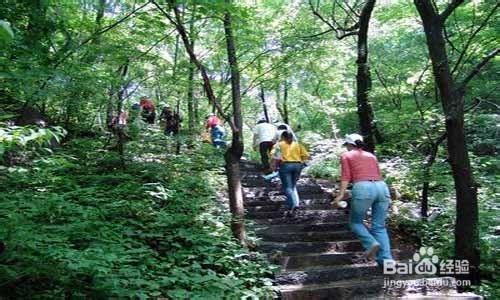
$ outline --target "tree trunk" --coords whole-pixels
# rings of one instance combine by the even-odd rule
[[[182,40],[186,50],[192,62],[197,68],[199,70],[203,80],[203,85],[205,93],[211,105],[213,105],[218,113],[227,121],[231,127],[231,130],[235,131],[235,126],[230,120],[224,113],[222,106],[218,103],[213,90],[211,83],[210,78],[204,65],[197,58],[185,28],[182,22],[178,9],[175,5],[174,1],[170,0],[169,3],[170,8],[173,10],[175,17],[175,22],[169,14],[164,11],[162,7],[155,2],[153,2],[168,19],[175,25],[176,29],[180,36]]]
[[[195,124],[196,124],[195,118],[196,118],[195,114],[194,95],[194,80],[195,66],[191,60],[188,69],[188,89],[187,93],[188,117],[188,129],[190,133],[194,133]],[[190,20],[190,25],[189,29],[191,45],[194,49],[195,37],[194,30],[195,20],[196,4],[193,4],[193,14]]]
[[[224,118],[231,127],[232,135],[232,144],[226,152],[225,156],[230,203],[230,207],[232,215],[232,228],[233,234],[242,244],[246,244],[246,240],[243,220],[244,216],[243,197],[240,175],[239,161],[243,153],[242,121],[241,106],[240,83],[239,71],[236,58],[236,53],[231,25],[231,17],[228,11],[224,16],[224,26],[226,39],[229,64],[231,68],[231,78],[233,113],[232,119],[225,114],[222,106],[218,103],[213,90],[210,79],[204,66],[197,58],[184,26],[181,20],[179,12],[173,0],[168,2],[175,15],[175,22],[167,12],[155,2],[152,3],[175,25],[178,32],[181,37],[186,50],[191,60],[196,66],[201,73],[204,84],[204,89],[210,103],[216,108],[218,113]]]
[[[264,115],[265,118],[268,123],[270,122],[269,116],[265,99],[265,91],[263,86],[261,84],[260,89],[260,96],[262,103]]]
[[[359,122],[361,133],[364,137],[367,151],[374,152],[375,148],[375,141],[373,132],[374,126],[373,120],[374,120],[372,107],[369,101],[369,92],[371,88],[371,79],[368,61],[368,35],[369,23],[376,0],[368,0],[362,10],[359,19],[359,29],[357,45],[357,73],[356,77],[357,99],[357,110],[359,118]]]
[[[172,78],[173,82],[176,82],[177,74],[178,59],[179,45],[179,37],[177,34],[176,39],[174,54],[174,59],[172,71]],[[174,89],[175,93],[176,98],[177,97],[175,105],[175,109],[178,114],[179,114],[180,110],[180,98],[178,94],[177,89]]]
[[[102,23],[102,19],[103,19],[106,6],[106,0],[99,0],[98,3],[96,15],[95,24],[95,29],[94,31],[95,33],[101,30]],[[102,36],[98,35],[92,41],[93,44],[98,45],[100,42],[101,37]]]
[[[194,75],[195,69],[194,65],[190,62],[188,73],[188,89],[187,93],[188,115],[188,129],[190,133],[194,133],[195,121],[195,116],[194,95]]]
[[[427,154],[426,161],[424,166],[423,179],[422,191],[421,202],[421,218],[428,218],[428,198],[429,194],[430,182],[431,171],[432,167],[435,162],[439,148],[441,144],[446,138],[446,134],[442,134],[436,141],[429,140],[429,149]]]
[[[288,104],[288,83],[286,80],[284,83],[283,106],[283,122],[289,125],[290,125],[289,121]]]
[[[123,108],[124,95],[128,87],[126,83],[120,86],[120,89],[118,93],[117,112],[116,116],[117,120],[115,126],[115,132],[117,136],[117,150],[120,157],[121,166],[124,170],[125,166],[125,159],[124,155],[125,145],[126,135],[125,137],[124,127],[118,124],[118,120]],[[125,82],[125,79],[128,73],[129,65],[128,61],[122,66],[120,75],[122,82]]]
[[[225,157],[229,192],[230,208],[232,215],[232,222],[231,226],[234,237],[238,239],[244,246],[246,242],[244,223],[244,214],[243,197],[240,173],[240,167],[239,163],[244,149],[243,143],[242,128],[241,98],[240,89],[240,76],[237,62],[237,58],[232,26],[231,16],[228,10],[224,15],[224,27],[227,49],[227,54],[231,72],[232,101],[234,125],[235,129],[232,133],[232,141],[231,145],[226,152]],[[231,0],[226,0],[227,5],[231,3]]]
[[[478,221],[477,185],[474,181],[465,139],[464,122],[464,103],[463,94],[458,88],[451,75],[443,33],[444,20],[436,11],[430,0],[415,0],[415,4],[423,22],[429,53],[433,68],[434,77],[439,93],[446,121],[447,144],[449,159],[453,175],[456,193],[456,213],[455,240],[455,255],[457,260],[468,260],[470,267],[469,274],[465,276],[475,284],[479,283],[480,277],[479,271],[480,257]]]

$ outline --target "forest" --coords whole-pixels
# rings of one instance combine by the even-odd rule
[[[341,158],[348,134],[357,133],[364,139],[364,150],[377,156],[383,179],[390,186],[392,200],[386,220],[397,262],[417,262],[424,257],[442,271],[424,274],[453,279],[455,294],[443,289],[416,289],[423,295],[454,298],[462,294],[485,299],[500,299],[500,143],[500,102],[498,98],[500,35],[499,2],[489,0],[28,0],[4,0],[0,8],[0,299],[96,299],[119,298],[148,299],[348,299],[359,296],[400,298],[415,291],[382,289],[380,282],[389,278],[372,262],[357,264],[349,257],[363,249],[348,227],[349,209],[337,209],[329,202],[342,191],[343,173]],[[268,179],[255,138],[257,122],[286,124],[310,155],[297,186],[301,200],[298,214],[290,217],[284,209],[285,183]],[[445,273],[441,262],[467,262],[466,272]],[[210,122],[213,117],[219,121],[214,127]]]

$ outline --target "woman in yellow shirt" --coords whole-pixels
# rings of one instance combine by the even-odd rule
[[[279,175],[282,183],[282,187],[287,199],[287,204],[293,215],[299,204],[299,197],[296,186],[305,162],[309,158],[309,154],[303,145],[294,140],[293,133],[290,131],[283,131],[280,142],[274,145],[271,154],[274,161],[272,165],[276,167],[279,163]]]

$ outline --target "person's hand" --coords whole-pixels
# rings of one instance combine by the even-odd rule
[[[337,203],[343,200],[344,198],[344,194],[339,194],[335,197],[334,202],[338,202]]]
[[[334,200],[330,202],[330,204],[336,207],[339,207],[339,202],[345,200],[346,196],[345,193],[340,193],[336,195],[334,194],[336,193],[332,193],[331,195],[333,199]]]

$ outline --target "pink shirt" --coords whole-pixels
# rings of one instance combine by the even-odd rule
[[[220,125],[221,121],[220,120],[217,116],[210,116],[207,121],[206,128],[212,128],[218,125]]]
[[[377,158],[372,153],[359,149],[355,149],[350,151],[344,152],[341,156],[341,180],[346,181],[353,182],[371,180],[380,180],[382,179],[380,170],[378,165]]]

